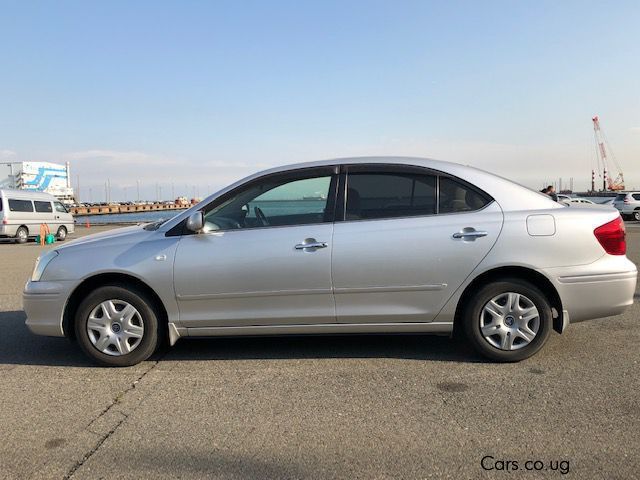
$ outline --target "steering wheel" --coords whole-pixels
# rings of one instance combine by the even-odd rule
[[[267,218],[261,209],[257,206],[254,207],[254,212],[256,217],[259,221],[262,226],[269,226],[269,222]]]

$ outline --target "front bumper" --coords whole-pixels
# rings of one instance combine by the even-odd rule
[[[637,280],[637,269],[634,263],[623,256],[619,257],[607,255],[593,264],[575,267],[564,267],[547,269],[543,272],[551,277],[562,301],[563,309],[568,316],[571,323],[621,314],[633,303]]]
[[[66,304],[75,282],[66,281],[48,282],[36,282],[28,281],[23,292],[23,307],[27,317],[26,324],[32,333],[41,335],[61,337],[66,335],[63,328],[63,317]]]

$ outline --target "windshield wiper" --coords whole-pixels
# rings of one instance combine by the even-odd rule
[[[150,231],[154,231],[158,229],[165,221],[166,220],[161,220],[146,225],[142,228],[145,230]]]

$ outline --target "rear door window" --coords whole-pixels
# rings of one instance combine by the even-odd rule
[[[436,213],[436,175],[395,172],[383,173],[385,172],[360,173],[356,172],[348,174],[346,198],[345,220],[379,219],[431,215]]]
[[[467,184],[452,178],[444,177],[440,177],[439,190],[439,213],[455,213],[473,211],[481,209],[491,201],[490,197]]]
[[[52,207],[51,202],[45,201],[34,201],[34,204],[36,212],[45,213],[51,213],[52,211]]]
[[[635,199],[633,200],[640,201],[640,194],[634,194],[631,196]]]
[[[15,212],[33,212],[33,206],[32,201],[28,200],[8,199],[9,206],[9,210]]]

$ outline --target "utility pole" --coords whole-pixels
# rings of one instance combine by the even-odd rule
[[[76,196],[76,202],[79,203],[80,201],[80,177],[78,173],[77,178],[77,182],[76,193],[75,198]]]
[[[104,185],[105,191],[105,203],[109,204],[108,203],[108,194],[107,183],[106,181]]]
[[[160,203],[162,200],[162,187],[160,184],[159,189],[159,193],[158,202]]]
[[[111,204],[111,187],[110,180],[108,177],[107,181],[108,189],[108,198],[107,203]]]
[[[137,189],[137,202],[140,203],[140,181],[138,180],[136,181]]]

